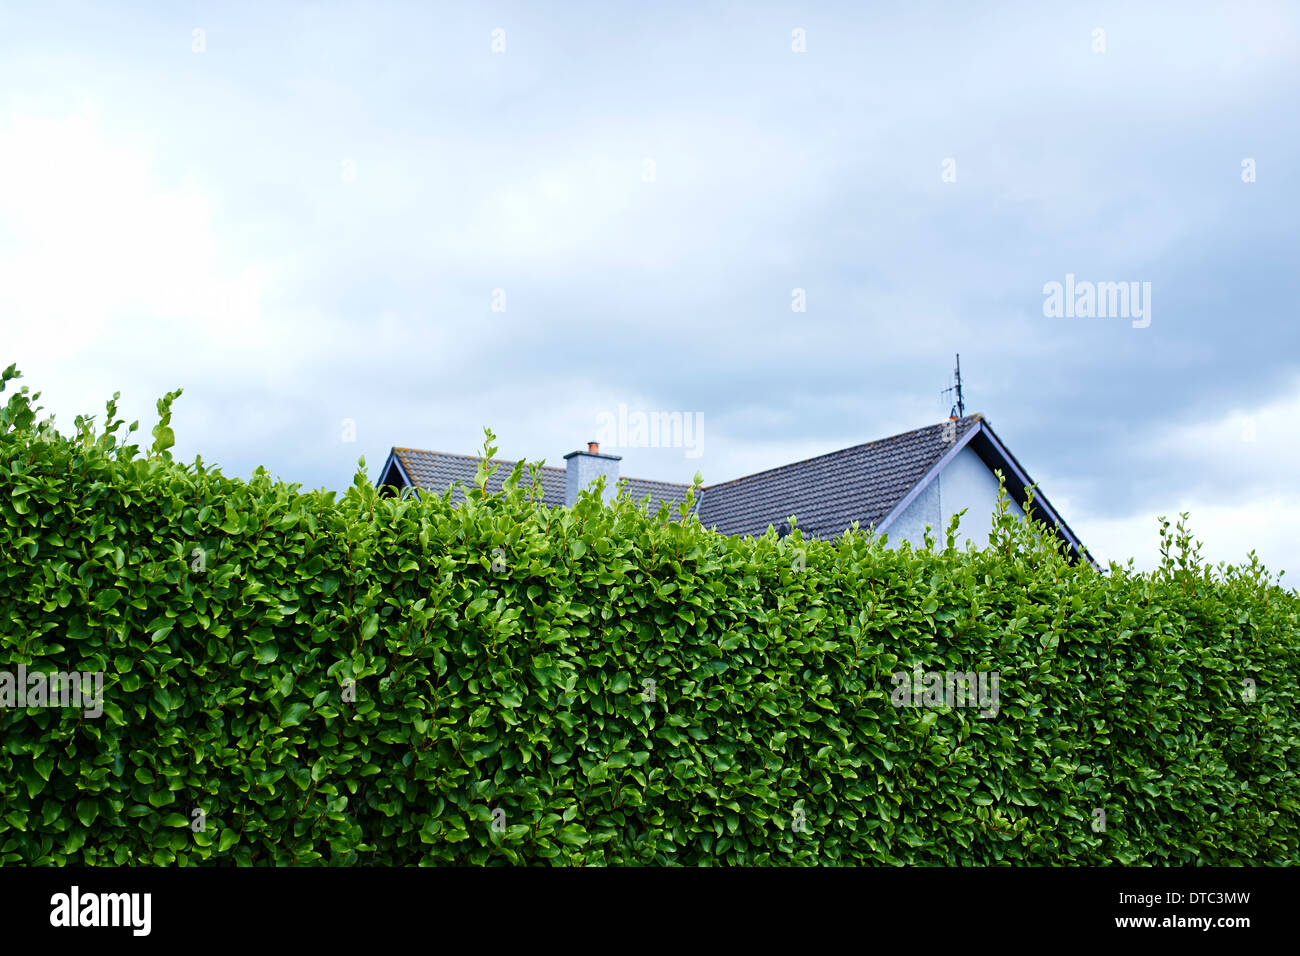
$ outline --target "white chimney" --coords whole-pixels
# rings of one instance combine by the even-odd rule
[[[621,456],[601,454],[597,442],[591,441],[586,451],[574,451],[564,456],[567,462],[566,485],[566,506],[572,506],[576,502],[579,491],[589,485],[598,477],[603,475],[605,479],[603,498],[607,504],[616,496]]]

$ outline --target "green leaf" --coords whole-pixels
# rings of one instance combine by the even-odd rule
[[[556,832],[556,839],[567,845],[574,846],[578,846],[585,845],[589,840],[588,834],[582,827],[576,824],[571,824]]]
[[[297,702],[291,704],[286,707],[280,721],[280,727],[289,727],[299,725],[311,708],[310,704],[302,702]]]
[[[84,827],[90,827],[92,823],[98,816],[98,805],[96,801],[91,799],[82,799],[76,803],[76,815]]]
[[[517,708],[521,706],[524,698],[522,690],[517,687],[501,692],[500,698],[502,705],[511,708]]]
[[[155,441],[153,447],[154,452],[160,452],[169,449],[175,445],[175,438],[174,431],[169,427],[160,425],[155,427],[152,431]]]
[[[92,603],[101,610],[106,610],[114,606],[121,598],[121,592],[115,588],[110,587],[99,590],[96,594]]]

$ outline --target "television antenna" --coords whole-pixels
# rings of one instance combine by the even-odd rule
[[[959,352],[956,356],[956,364],[954,372],[954,385],[942,391],[944,395],[955,394],[955,401],[951,406],[950,417],[964,417],[964,403],[960,365],[960,357]]]

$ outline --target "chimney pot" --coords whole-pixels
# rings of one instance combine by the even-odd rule
[[[588,444],[588,452],[591,454],[599,454],[599,446],[598,442],[594,441],[590,441]]]

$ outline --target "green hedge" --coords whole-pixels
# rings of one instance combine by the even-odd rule
[[[1164,565],[1154,574],[1072,565],[1011,517],[999,518],[987,550],[887,548],[864,532],[829,541],[729,538],[620,499],[611,509],[591,494],[569,510],[535,504],[529,475],[516,471],[497,496],[476,489],[465,504],[378,496],[361,472],[347,493],[303,492],[258,472],[247,482],[171,461],[170,394],[148,450],[126,444],[112,401],[101,430],[86,418],[66,437],[38,421],[33,394],[13,391],[0,416],[0,670],[103,672],[103,713],[36,707],[0,709],[0,864],[337,864],[539,863],[752,864],[1300,864],[1298,600],[1258,567],[1204,569],[1186,532],[1163,529]],[[998,672],[1001,700],[995,717],[961,707],[894,707],[891,674],[914,670]]]

